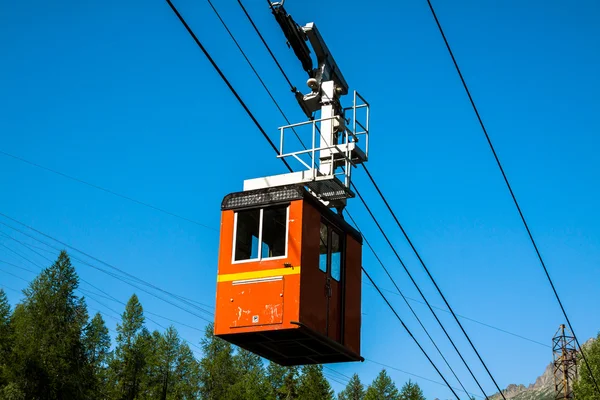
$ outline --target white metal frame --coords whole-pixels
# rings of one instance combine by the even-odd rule
[[[352,152],[357,145],[360,137],[364,137],[365,143],[364,158],[361,162],[368,161],[369,145],[369,132],[370,104],[356,91],[354,91],[353,104],[351,107],[344,108],[344,112],[352,110],[352,128],[346,126],[342,133],[343,144],[332,144],[328,146],[317,146],[317,123],[329,122],[335,120],[342,124],[342,116],[336,115],[279,127],[280,133],[279,153],[277,157],[283,159],[292,157],[302,164],[307,169],[310,174],[310,179],[314,181],[343,177],[342,181],[347,189],[350,189],[351,181],[351,170],[356,164],[352,158]],[[289,152],[285,154],[284,147],[286,130],[292,130],[298,127],[309,125],[312,125],[312,140],[310,149]],[[341,153],[344,161],[344,167],[342,172],[335,173],[335,169],[331,168],[329,174],[323,174],[317,164],[318,152],[331,152],[330,161],[333,166],[336,155]],[[366,115],[364,124],[359,121],[357,115],[357,110],[366,108]],[[311,161],[310,165],[299,157],[304,154],[310,154]],[[323,157],[319,161],[324,162]],[[336,153],[330,150],[336,150]]]
[[[259,262],[265,260],[271,260],[284,259],[288,257],[289,237],[289,221],[290,205],[288,204],[286,208],[285,244],[285,252],[283,256],[271,257],[262,257],[262,245],[263,221],[264,209],[269,207],[269,205],[260,207],[259,210],[259,226],[258,249],[258,257],[242,260],[235,260],[236,243],[238,222],[238,215],[239,211],[234,211],[234,224],[232,246],[232,256],[231,260],[232,264],[239,264],[251,262]],[[277,206],[276,204],[271,206]]]

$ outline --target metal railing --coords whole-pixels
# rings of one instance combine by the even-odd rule
[[[365,158],[360,162],[368,160],[369,140],[369,113],[370,107],[368,103],[358,92],[354,91],[353,105],[343,109],[345,115],[351,110],[351,120],[345,120],[343,116],[336,116],[321,118],[280,127],[280,134],[279,153],[277,157],[283,159],[291,157],[296,160],[310,171],[312,180],[327,179],[338,177],[348,189],[350,188],[352,167],[356,167],[356,162],[352,158],[352,142],[357,148],[360,137],[364,137],[365,147],[364,152]],[[284,151],[286,131],[292,130],[312,124],[311,147],[306,149],[288,152]],[[337,141],[342,143],[333,143],[328,146],[317,146],[317,141],[323,137],[317,124],[335,120],[344,129],[337,133]],[[320,153],[328,150],[332,153],[328,157],[331,167],[328,174],[324,174],[317,164],[317,158],[322,164],[325,160]],[[356,111],[361,109],[366,109],[365,121],[361,122]],[[344,165],[341,172],[337,172],[336,163],[343,161]],[[302,159],[305,154],[311,158],[309,162]]]

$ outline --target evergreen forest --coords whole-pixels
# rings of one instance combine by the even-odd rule
[[[342,400],[423,400],[424,396],[418,385],[408,380],[399,389],[384,369],[369,385],[363,384],[357,374],[339,381],[348,384],[341,392],[336,394],[324,373],[324,366],[284,367],[268,362],[249,352],[239,349],[212,335],[212,324],[206,326],[203,339],[197,344],[189,343],[182,339],[173,325],[161,331],[150,331],[146,326],[143,306],[136,295],[132,295],[123,310],[115,332],[110,333],[101,313],[90,315],[84,296],[77,296],[80,280],[68,254],[63,251],[52,265],[42,270],[23,291],[23,299],[12,308],[4,291],[0,286],[0,400],[60,400],[83,399],[132,400],[137,399],[278,400],[304,399],[309,400],[337,399]],[[190,346],[199,347],[196,355]]]

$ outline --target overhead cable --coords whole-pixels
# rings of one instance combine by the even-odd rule
[[[457,72],[479,123],[492,153],[513,201],[531,242],[553,292],[567,323],[574,337],[587,369],[594,384],[596,391],[600,396],[600,388],[578,339],[551,277],[527,222],[506,174],[477,107],[453,52],[433,6],[430,0],[426,0],[433,17]]]
[[[166,0],[166,1],[184,26],[193,39],[208,59],[243,107],[257,126],[263,135],[271,145],[271,146],[278,154],[279,151],[265,132],[265,131],[248,108],[246,107],[244,102],[231,85],[228,80],[214,61],[208,52],[183,18],[179,12],[170,0]],[[457,398],[459,398],[452,387],[441,373],[437,367],[426,353],[413,335],[410,332],[391,305],[380,290],[378,290],[380,294],[401,322],[403,327],[406,329],[438,373],[447,384],[449,388]],[[292,171],[291,167],[282,159],[289,171]]]

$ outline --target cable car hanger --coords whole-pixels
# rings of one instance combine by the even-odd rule
[[[280,137],[277,157],[300,166],[288,173],[244,180],[242,191],[228,194],[222,201],[221,225],[214,332],[216,336],[282,365],[297,365],[338,362],[363,361],[360,355],[362,235],[345,221],[341,213],[349,199],[355,196],[351,188],[351,169],[368,160],[369,128],[369,103],[354,90],[351,104],[345,107],[343,101],[350,88],[314,22],[300,27],[285,10],[282,2],[270,3],[272,12],[284,35],[308,75],[307,85],[310,90],[306,95],[295,89],[295,97],[309,120],[280,127]],[[299,134],[298,140],[287,134],[292,130]],[[300,147],[302,135],[310,145]],[[310,52],[316,55],[316,68]]]

